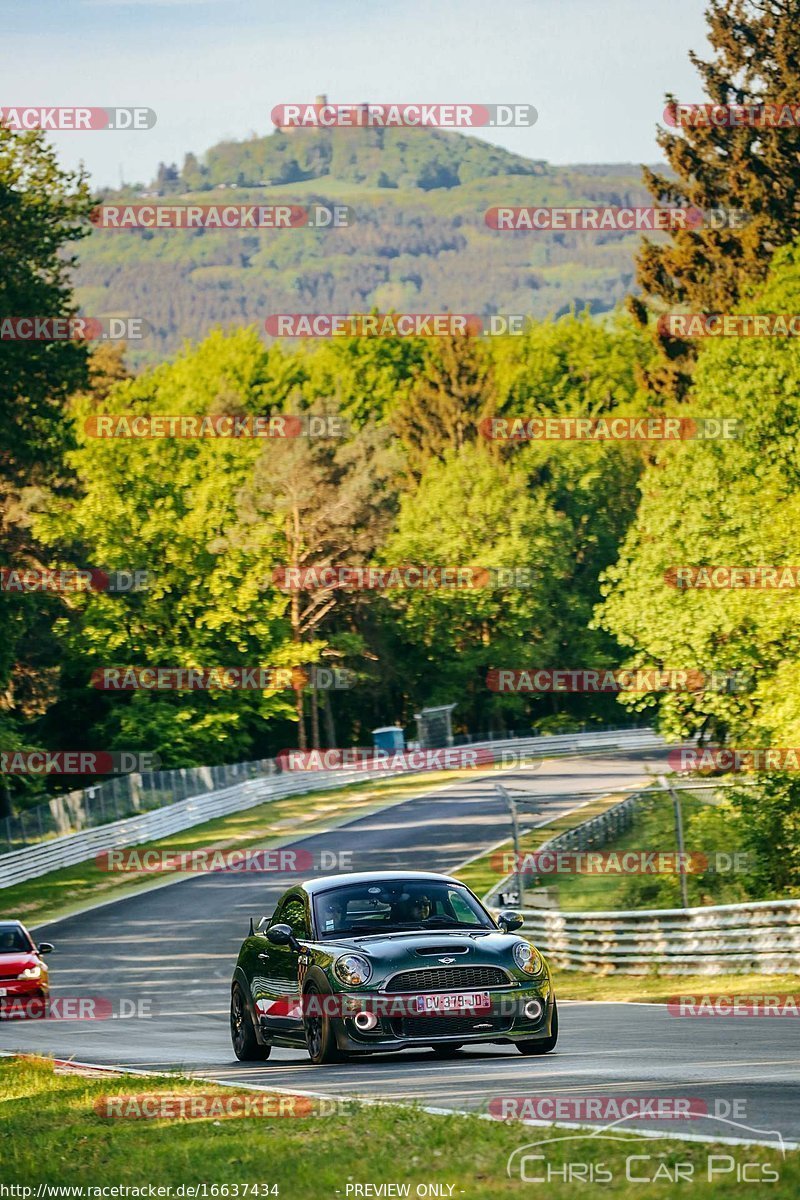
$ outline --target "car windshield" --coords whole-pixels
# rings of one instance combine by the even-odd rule
[[[315,895],[313,899],[317,936],[324,939],[350,934],[366,935],[415,930],[495,928],[490,919],[478,902],[464,886],[437,880],[378,881],[344,885]]]
[[[0,927],[0,954],[10,953],[29,952],[33,949],[29,940],[23,931],[17,926]]]

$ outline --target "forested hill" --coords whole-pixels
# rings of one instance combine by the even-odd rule
[[[475,179],[506,175],[534,175],[546,168],[544,162],[534,162],[477,139],[452,132],[411,129],[307,129],[275,130],[271,135],[221,143],[209,149],[201,162],[192,154],[187,154],[178,176],[175,168],[162,165],[156,185],[169,186],[172,182],[192,191],[235,183],[240,187],[267,184],[288,184],[328,178],[368,187],[430,190],[456,187]]]
[[[525,313],[537,317],[561,314],[573,306],[599,313],[613,308],[632,287],[636,235],[615,233],[503,233],[487,228],[483,213],[496,204],[551,205],[648,203],[637,164],[559,167],[525,159],[470,136],[429,130],[296,130],[212,146],[201,159],[188,152],[181,166],[161,164],[155,181],[107,194],[104,199],[164,199],[176,202],[333,202],[352,206],[351,226],[334,230],[97,230],[81,246],[75,290],[85,314],[144,316],[153,331],[129,356],[133,364],[160,361],[176,351],[186,339],[198,340],[214,325],[260,324],[271,313],[381,310]]]

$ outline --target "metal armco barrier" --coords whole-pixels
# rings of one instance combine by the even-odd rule
[[[686,909],[646,910],[577,913],[543,909],[523,910],[524,929],[553,965],[566,970],[581,970],[601,974],[647,975],[656,970],[661,975],[712,975],[730,973],[792,974],[800,971],[800,901],[782,900]]]
[[[524,931],[556,968],[600,974],[647,975],[655,971],[664,976],[758,973],[775,974],[797,973],[800,969],[800,900],[781,900],[683,909],[619,910],[600,912],[568,912],[547,908],[521,909]],[[644,789],[594,817],[540,845],[534,853],[592,850],[603,845],[631,826],[636,806],[648,793]],[[511,874],[494,886],[484,899],[490,907],[501,907],[497,896],[513,882]]]
[[[257,806],[273,799],[320,790],[328,790],[381,777],[415,772],[381,769],[372,770],[301,771],[266,775],[220,790],[192,797],[146,813],[33,845],[0,856],[0,889],[88,860],[105,851],[143,844],[231,813]],[[665,743],[649,729],[609,731],[475,743],[459,748],[464,751],[490,749],[498,765],[502,767],[505,756],[560,755],[581,752],[618,751],[661,748]],[[421,774],[435,777],[436,772],[426,771]],[[491,770],[489,764],[477,770]]]

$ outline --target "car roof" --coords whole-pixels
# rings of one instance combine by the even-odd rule
[[[296,886],[310,895],[314,895],[341,886],[364,883],[391,881],[437,881],[459,885],[460,881],[444,874],[420,871],[376,871],[338,874],[305,881]]]
[[[11,919],[0,919],[0,928],[6,928],[11,927],[23,929],[25,928],[19,920]]]

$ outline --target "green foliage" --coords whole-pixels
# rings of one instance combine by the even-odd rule
[[[769,894],[800,898],[800,781],[797,776],[784,773],[770,773],[759,780],[757,786],[731,790],[731,799],[736,808],[736,822],[742,845],[748,859],[748,883],[751,895],[760,899]]]
[[[393,593],[389,602],[412,654],[403,656],[412,694],[431,703],[459,701],[459,719],[472,727],[502,711],[522,712],[520,697],[487,694],[486,677],[489,668],[503,666],[548,665],[558,660],[559,631],[558,596],[560,582],[568,569],[570,536],[567,522],[542,499],[531,494],[521,467],[503,468],[481,445],[468,445],[432,460],[414,491],[403,497],[394,535],[389,538],[381,555],[385,564],[421,563],[436,566],[510,567],[527,569],[531,575],[530,588],[424,589]]]
[[[800,687],[794,666],[798,651],[797,591],[684,589],[669,585],[676,566],[794,564],[799,562],[797,433],[800,428],[800,349],[794,338],[718,339],[701,351],[690,402],[681,412],[687,417],[738,417],[742,436],[734,440],[696,440],[666,445],[642,479],[640,510],[624,542],[618,563],[607,572],[601,622],[623,645],[631,648],[630,662],[706,671],[740,671],[754,679],[753,687],[728,694],[718,691],[667,694],[658,700],[659,713],[667,733],[678,738],[701,730],[748,745],[795,745],[800,734]],[[800,254],[789,248],[777,257],[773,279],[760,297],[744,301],[741,308],[755,312],[792,312],[800,299]]]
[[[645,239],[637,258],[637,279],[656,312],[685,305],[693,312],[728,312],[751,284],[765,279],[774,250],[800,236],[800,214],[797,162],[800,145],[800,129],[793,120],[783,125],[746,121],[726,125],[697,123],[659,129],[658,141],[670,167],[668,172],[645,169],[644,180],[656,203],[728,213],[730,218],[720,229],[712,222],[704,227],[679,229],[658,243]],[[711,104],[753,107],[791,106],[800,85],[800,30],[797,3],[780,0],[711,0],[707,9],[708,39],[714,54],[708,61],[689,53]],[[668,394],[683,396],[690,383],[695,344],[659,334],[660,360],[651,375],[652,386]],[[633,305],[642,320],[647,319],[644,305]],[[668,106],[676,104],[676,97],[667,95]]]
[[[68,280],[74,261],[68,252],[71,243],[86,235],[91,204],[83,174],[61,171],[51,147],[40,132],[18,134],[0,125],[0,319],[24,317],[69,317],[77,311]],[[30,532],[30,510],[41,502],[46,489],[65,487],[63,455],[70,436],[64,406],[70,391],[87,379],[85,346],[78,343],[4,340],[0,344],[0,567],[26,568],[39,566],[41,550]],[[0,608],[0,747],[19,747],[18,729],[52,703],[56,650],[48,627],[62,607],[56,598],[17,594],[3,599]]]
[[[75,618],[56,624],[65,648],[64,684],[60,709],[67,729],[90,715],[99,744],[117,749],[133,745],[158,752],[168,766],[248,757],[254,730],[263,720],[291,712],[291,692],[94,693],[88,688],[92,669],[111,666],[290,666],[285,597],[262,593],[260,572],[272,544],[278,554],[278,531],[274,519],[265,519],[261,532],[263,547],[259,563],[226,538],[237,515],[239,497],[263,448],[256,439],[96,439],[85,434],[85,421],[95,408],[89,395],[75,398],[74,414],[78,447],[69,458],[81,491],[79,499],[54,504],[36,523],[41,538],[53,546],[66,546],[106,570],[147,568],[151,586],[126,598],[108,593],[87,593],[74,598]],[[102,407],[102,412],[170,414],[259,413],[280,409],[287,396],[280,352],[267,352],[252,331],[229,336],[213,335],[200,347],[149,374],[114,386]]]

